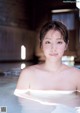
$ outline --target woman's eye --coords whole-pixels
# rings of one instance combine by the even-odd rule
[[[56,43],[61,44],[64,42],[60,41]]]
[[[50,41],[46,41],[45,44],[50,44]]]

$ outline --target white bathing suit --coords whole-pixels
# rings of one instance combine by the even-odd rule
[[[19,90],[19,89],[17,89],[14,91],[14,95],[19,96],[19,97],[22,97],[27,99],[34,100],[34,101],[37,101],[43,104],[48,104],[48,105],[57,105],[57,103],[50,103],[50,102],[47,103],[47,102],[44,101],[41,101],[38,99],[37,98],[49,98],[50,100],[51,98],[59,97],[64,95],[69,95],[75,92],[75,91],[68,91],[67,89],[66,91],[60,91],[60,90],[32,90],[32,89],[27,89],[27,90]],[[31,98],[25,95],[31,94],[29,95],[30,96],[30,95],[36,98]],[[37,97],[37,98],[36,97]]]
[[[50,113],[79,113],[75,111],[77,110],[76,109],[72,107],[67,106],[63,104],[58,103],[46,102],[43,100],[44,101],[35,98],[31,98],[26,96],[28,94],[30,94],[30,96],[37,97],[46,98],[44,97],[49,98],[51,98],[60,97],[60,96],[64,98],[63,95],[69,95],[76,92],[77,91],[71,91],[65,90],[67,91],[53,90],[34,90],[30,89],[24,90],[15,89],[14,94],[14,95],[24,98],[36,101],[44,105],[49,105],[53,106],[51,105],[56,106],[56,109],[51,111]]]
[[[63,91],[57,90],[35,90],[31,89],[23,90],[15,89],[14,94],[18,94],[21,93],[19,94],[30,92],[32,94],[41,95],[41,92],[43,96],[43,94],[54,95],[59,94],[57,95],[64,94],[71,94],[76,91],[71,91],[67,90]]]

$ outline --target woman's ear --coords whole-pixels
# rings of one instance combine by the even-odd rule
[[[43,48],[42,43],[40,47],[42,52],[43,52]]]
[[[40,48],[43,49],[42,42],[40,40]]]
[[[65,51],[68,49],[69,41],[68,39],[68,42],[65,46]]]
[[[69,41],[68,42],[65,46],[65,51],[68,49]]]
[[[66,44],[65,47],[65,52],[67,50],[68,46],[68,44]]]

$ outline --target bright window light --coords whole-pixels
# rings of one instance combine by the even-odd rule
[[[52,13],[60,13],[73,11],[73,9],[59,9],[55,10],[51,10]]]
[[[74,66],[74,58],[76,57],[72,56],[63,56],[62,58],[62,62],[67,65],[70,66]]]
[[[70,60],[73,61],[74,61],[74,56],[71,56]]]
[[[76,0],[76,7],[80,9],[80,0]]]
[[[24,59],[22,60],[26,59],[26,48],[23,44],[21,47],[21,59]]]
[[[63,56],[62,59],[62,61],[74,61],[74,56]]]
[[[24,63],[21,64],[21,69],[24,69],[26,66],[26,64]]]

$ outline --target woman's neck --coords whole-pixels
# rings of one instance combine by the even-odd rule
[[[46,60],[44,66],[44,68],[50,71],[56,72],[59,71],[62,67],[62,62],[61,61],[51,62]]]

